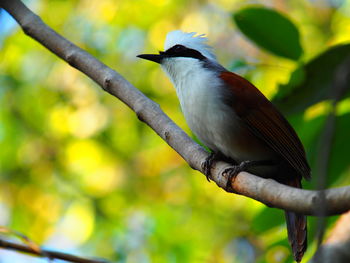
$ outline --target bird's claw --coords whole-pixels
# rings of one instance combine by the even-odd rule
[[[216,154],[215,153],[211,153],[202,164],[202,168],[205,175],[209,183],[211,179],[211,170],[213,163],[214,162],[216,158]]]
[[[247,169],[251,164],[251,162],[249,161],[244,161],[237,165],[233,166],[228,168],[223,171],[223,174],[226,178],[227,176],[227,183],[225,187],[225,190],[228,192],[233,192],[232,186],[232,182],[239,173]]]

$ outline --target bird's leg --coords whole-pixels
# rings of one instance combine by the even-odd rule
[[[233,191],[232,186],[231,188],[232,181],[239,173],[248,169],[255,166],[262,166],[275,165],[276,163],[275,161],[271,160],[259,160],[257,161],[243,161],[238,165],[236,165],[232,167],[230,167],[224,170],[223,175],[226,175],[228,180],[225,188],[226,191],[231,192]]]
[[[202,164],[202,168],[205,175],[208,181],[210,182],[211,174],[211,169],[214,162],[220,159],[222,159],[225,157],[219,152],[211,152],[210,154]]]

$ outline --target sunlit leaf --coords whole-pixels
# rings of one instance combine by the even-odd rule
[[[263,7],[249,7],[236,12],[233,16],[234,21],[243,34],[259,46],[276,55],[295,60],[298,60],[301,56],[303,52],[299,39],[299,33],[297,27],[285,16],[274,10]]]

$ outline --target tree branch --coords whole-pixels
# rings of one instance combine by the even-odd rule
[[[176,151],[180,154],[187,163],[194,169],[203,172],[202,164],[208,156],[208,153],[191,139],[160,109],[159,105],[152,101],[115,71],[108,67],[88,53],[62,37],[45,24],[40,18],[31,11],[19,0],[0,0],[0,5],[12,15],[20,25],[25,33],[36,40],[72,66],[84,73],[102,87],[105,91],[118,98],[131,108],[137,115],[139,119],[148,125]],[[350,209],[350,187],[336,188],[324,191],[324,200],[320,200],[318,191],[301,190],[280,184],[273,180],[261,178],[242,171],[231,183],[234,192],[254,199],[271,206],[308,215],[317,215],[319,204],[326,208],[323,215],[330,215],[342,213]],[[220,188],[225,188],[228,179],[223,175],[223,171],[231,165],[219,161],[212,170],[212,179]]]
[[[107,261],[105,260],[89,259],[68,254],[65,253],[48,250],[41,249],[39,250],[33,248],[29,246],[24,245],[11,242],[0,239],[0,247],[6,249],[13,250],[21,252],[28,253],[33,255],[50,259],[57,259],[78,263],[107,263]]]

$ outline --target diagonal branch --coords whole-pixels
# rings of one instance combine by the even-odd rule
[[[55,251],[41,249],[39,250],[33,248],[29,246],[24,245],[11,242],[0,239],[0,247],[6,249],[13,250],[30,254],[32,255],[50,259],[58,259],[76,263],[107,263],[107,261],[106,260],[94,259],[89,259],[73,255]]]
[[[45,24],[40,18],[31,11],[19,0],[0,0],[0,5],[14,17],[25,33],[39,42],[55,54],[99,84],[105,91],[118,98],[131,108],[137,115],[139,119],[148,125],[176,151],[180,154],[187,163],[194,169],[203,172],[202,164],[208,156],[208,153],[191,139],[160,109],[159,105],[152,101],[115,71],[108,67],[88,53],[62,37]],[[334,188],[324,192],[324,198],[321,202],[318,191],[301,190],[280,184],[270,179],[264,179],[242,171],[231,183],[234,192],[254,199],[271,206],[308,215],[317,215],[319,205],[325,206],[325,215],[330,215],[342,213],[350,209],[350,187]],[[223,162],[218,162],[212,170],[212,179],[220,187],[225,188],[228,179],[223,175],[223,171],[231,165]]]

